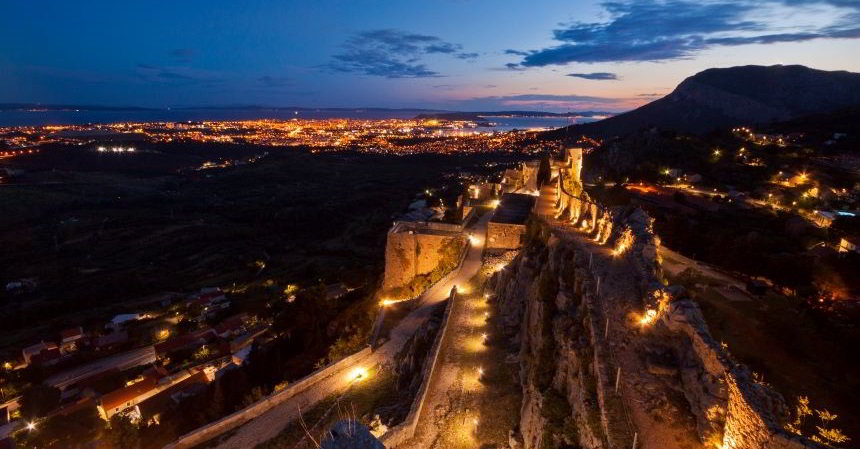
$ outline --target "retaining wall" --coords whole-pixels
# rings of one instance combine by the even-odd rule
[[[394,448],[413,437],[428,394],[430,383],[441,353],[441,347],[448,330],[451,312],[454,306],[456,294],[452,292],[445,310],[442,327],[438,332],[431,350],[430,359],[430,363],[426,363],[422,372],[422,382],[416,397],[404,422],[397,425],[388,430],[379,440],[389,449]]]
[[[182,436],[174,442],[166,446],[165,449],[180,449],[192,447],[214,438],[243,424],[265,413],[326,378],[337,375],[342,375],[346,369],[350,368],[357,362],[367,357],[372,353],[369,346],[354,354],[329,365],[314,372],[290,385],[282,391],[274,393],[247,407],[197,429]]]

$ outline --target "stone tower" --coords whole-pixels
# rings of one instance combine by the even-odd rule
[[[578,147],[575,147],[566,149],[566,159],[568,163],[570,179],[576,183],[581,183],[581,174],[583,159],[582,148]]]

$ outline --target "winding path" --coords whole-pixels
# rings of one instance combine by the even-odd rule
[[[431,287],[419,299],[419,306],[405,317],[401,321],[390,333],[390,339],[368,356],[344,367],[333,375],[318,382],[312,386],[232,431],[230,435],[211,447],[219,449],[248,449],[276,437],[286,425],[298,418],[299,408],[306,410],[328,397],[344,392],[352,381],[347,374],[358,367],[368,368],[391,361],[417,329],[431,316],[435,305],[447,299],[453,286],[466,284],[478,271],[482,264],[482,255],[486,238],[481,238],[477,244],[470,245],[464,261],[456,271]],[[492,214],[486,214],[469,229],[476,235],[485,235],[487,224]]]

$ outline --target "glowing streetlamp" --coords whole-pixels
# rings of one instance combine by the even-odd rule
[[[348,380],[352,382],[357,382],[365,379],[368,375],[367,369],[362,367],[357,367],[350,371],[348,376]]]
[[[37,428],[37,424],[34,422],[32,421],[27,423],[26,427],[28,431],[32,431],[36,429]]]
[[[657,319],[657,314],[656,310],[650,309],[646,311],[646,312],[639,321],[639,324],[645,327],[653,323]]]

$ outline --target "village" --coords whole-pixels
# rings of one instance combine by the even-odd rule
[[[249,356],[254,341],[266,333],[272,322],[247,313],[231,314],[230,292],[212,286],[184,296],[170,295],[138,312],[115,315],[100,328],[76,326],[63,329],[56,336],[46,335],[39,341],[20,349],[19,357],[2,361],[2,369],[17,381],[3,382],[0,406],[0,436],[4,437],[22,426],[32,430],[51,417],[66,416],[95,405],[101,418],[106,421],[118,414],[134,422],[158,424],[161,413],[220,377],[227,371],[243,366]],[[325,288],[326,297],[335,298],[349,292],[343,285],[335,284]],[[36,406],[39,419],[23,422],[21,406]],[[21,280],[6,285],[8,291],[22,291],[29,281]],[[285,301],[295,300],[296,287],[284,292]],[[22,392],[16,385],[38,384]]]

